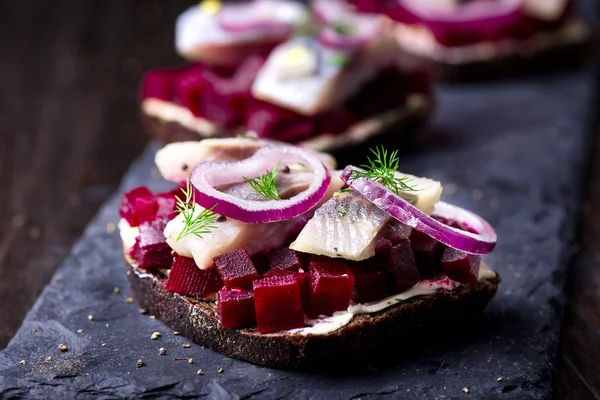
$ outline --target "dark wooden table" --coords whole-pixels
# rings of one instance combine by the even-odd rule
[[[3,94],[0,100],[0,321],[0,349],[4,348],[19,326],[26,313],[97,209],[115,189],[128,165],[144,147],[148,140],[136,116],[138,111],[136,93],[142,72],[151,67],[182,63],[172,50],[174,17],[191,1],[121,0],[64,0],[48,2],[21,0],[0,2],[0,48],[4,49],[0,63],[0,84]],[[600,398],[600,223],[600,210],[594,204],[600,204],[600,139],[588,179],[589,183],[582,209],[582,249],[571,271],[567,290],[569,300],[554,387],[557,398]]]

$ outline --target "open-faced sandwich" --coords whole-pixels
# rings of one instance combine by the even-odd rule
[[[545,71],[561,66],[575,65],[582,62],[588,54],[592,40],[591,29],[576,16],[574,0],[350,0],[361,11],[382,13],[397,21],[395,35],[403,53],[419,65],[426,65],[441,78],[463,80],[505,76],[517,73]],[[333,0],[322,0],[326,3]]]
[[[355,13],[343,2],[314,18],[307,6],[297,2],[284,0],[259,0],[224,4],[208,0],[183,12],[177,21],[176,42],[177,51],[193,63],[181,68],[152,70],[145,75],[140,89],[142,116],[148,128],[162,143],[211,137],[231,137],[241,133],[298,144],[310,149],[331,150],[368,141],[383,132],[390,132],[391,128],[406,127],[405,131],[413,131],[423,123],[433,108],[429,78],[425,72],[416,70],[405,71],[398,65],[390,19],[382,15]]]
[[[449,326],[480,314],[495,295],[499,278],[479,257],[493,250],[497,235],[485,220],[470,212],[439,200],[443,188],[439,182],[397,172],[398,156],[381,148],[374,150],[367,165],[336,171],[333,159],[328,155],[277,142],[231,138],[169,144],[156,154],[156,164],[165,178],[185,186],[166,193],[154,194],[142,186],[126,193],[121,203],[119,227],[124,246],[128,276],[134,294],[140,305],[173,329],[200,344],[227,355],[263,365],[285,368],[319,368],[331,364],[359,366],[375,360],[384,360],[411,348],[424,333],[445,337]]]

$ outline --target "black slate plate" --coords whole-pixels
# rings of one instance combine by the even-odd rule
[[[467,396],[462,390],[468,387],[468,398],[544,398],[550,396],[550,373],[553,367],[563,306],[562,289],[565,271],[574,246],[575,217],[591,140],[592,107],[595,103],[595,74],[587,69],[564,76],[548,76],[526,81],[440,89],[440,110],[433,124],[434,140],[430,147],[403,157],[402,170],[446,182],[445,199],[480,213],[496,227],[500,238],[496,251],[485,260],[501,273],[503,280],[497,297],[488,310],[486,322],[475,331],[422,350],[417,356],[389,367],[352,374],[315,375],[264,368],[229,358],[195,345],[183,349],[184,337],[174,335],[161,322],[139,314],[137,305],[124,301],[129,296],[118,234],[110,231],[116,222],[119,193],[105,205],[28,315],[17,335],[0,355],[0,397],[66,398],[174,397],[245,398],[321,398],[334,399],[363,398],[459,398]],[[145,184],[156,190],[166,187],[151,164],[155,147],[151,146],[125,177],[123,189]],[[149,339],[153,331],[161,331],[162,337],[156,341]],[[70,351],[61,353],[58,344],[67,343]],[[193,365],[172,358],[194,358]],[[136,368],[136,360],[143,359],[147,366]],[[167,356],[159,356],[159,347],[167,348]],[[121,294],[112,293],[115,286],[122,287]],[[204,376],[195,374],[201,367]]]

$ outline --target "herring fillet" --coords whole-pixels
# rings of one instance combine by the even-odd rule
[[[349,260],[359,261],[372,257],[375,253],[375,240],[378,234],[390,220],[391,216],[377,207],[357,192],[352,192],[339,193],[328,201],[315,212],[313,218],[308,222],[295,241],[290,245],[291,249],[302,252],[327,256],[334,258],[343,258]]]

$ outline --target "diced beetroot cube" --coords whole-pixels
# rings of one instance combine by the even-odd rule
[[[157,200],[158,207],[157,214],[157,218],[173,219],[176,215],[175,209],[176,209],[176,199],[182,195],[180,188],[174,190],[166,192],[161,193],[156,196]]]
[[[255,303],[252,290],[232,289],[222,288],[218,293],[218,315],[220,323],[226,328],[235,328],[254,325],[256,322]]]
[[[173,91],[174,91],[174,99],[177,103],[191,111],[195,116],[201,116],[201,105],[204,92],[209,85],[210,79],[216,79],[217,75],[212,73],[202,66],[197,64],[187,66],[175,79]]]
[[[268,271],[264,274],[264,278],[279,276],[291,276],[295,277],[298,283],[303,301],[308,299],[308,293],[307,278],[308,274],[304,272],[300,267],[298,271],[293,271],[276,269],[272,269]]]
[[[140,87],[140,91],[139,95],[142,100],[148,98],[154,98],[167,101],[171,101],[173,98],[173,87],[174,81],[179,72],[178,70],[170,69],[162,69],[164,70],[156,69],[158,70],[153,70],[146,73],[143,78]]]
[[[442,247],[441,243],[425,234],[413,229],[410,236],[411,247],[420,275],[424,279],[431,279],[442,272],[439,266],[439,262],[441,254]]]
[[[237,69],[234,76],[230,78],[218,76],[210,80],[212,84],[205,87],[202,96],[201,115],[209,120],[227,128],[233,128],[243,123],[246,106],[250,97],[250,92],[251,86],[259,70],[264,62],[263,58],[258,56],[253,56],[246,59],[242,65]]]
[[[256,308],[256,317],[258,332],[265,333],[304,327],[304,321],[300,288],[296,277],[292,275],[282,275],[278,276],[273,276],[255,281],[253,283]]]
[[[135,206],[135,214],[138,225],[154,221],[156,217],[159,206],[157,199],[153,196],[151,197],[139,197],[135,199],[134,208]]]
[[[182,294],[206,299],[220,290],[223,285],[216,269],[213,265],[203,271],[199,268],[192,258],[185,257],[176,255],[174,258],[165,288],[168,290]]]
[[[309,283],[309,297],[307,313],[309,317],[314,318],[321,315],[330,316],[336,311],[347,309],[351,298],[354,281],[353,275],[346,265],[340,262],[333,262],[311,261],[308,275]]]
[[[401,239],[399,243],[382,253],[381,252],[382,262],[384,267],[388,273],[388,277],[390,280],[390,287],[392,294],[403,292],[413,286],[420,281],[420,276],[411,247],[410,239]]]
[[[214,257],[214,263],[226,287],[230,289],[235,288],[250,289],[252,286],[252,281],[258,279],[259,277],[258,273],[248,253],[247,249],[239,249]]]
[[[366,303],[376,301],[388,296],[389,294],[387,283],[387,278],[385,270],[375,263],[362,263],[354,266],[350,266],[350,270],[354,278],[354,286],[352,296],[352,300],[357,303]]]
[[[293,250],[285,247],[279,250],[268,254],[268,258],[269,264],[271,269],[282,270],[287,270],[295,272],[301,271],[302,264],[298,254]]]
[[[468,254],[448,247],[445,247],[442,253],[441,260],[441,266],[446,275],[451,279],[464,284],[475,284],[478,282],[478,278],[481,260],[480,256]]]
[[[125,193],[121,201],[119,212],[120,217],[124,218],[128,222],[130,226],[134,227],[139,225],[136,216],[136,199],[153,199],[154,197],[148,188],[144,187],[139,187],[128,191],[130,192]]]
[[[135,259],[139,267],[146,269],[166,268],[172,264],[171,248],[166,244],[166,240],[163,233],[167,220],[163,219],[159,219],[154,221],[141,224],[139,228],[140,233],[133,247],[130,252],[130,256]]]

